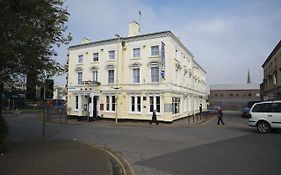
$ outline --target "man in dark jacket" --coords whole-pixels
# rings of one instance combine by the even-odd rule
[[[219,109],[218,114],[218,120],[217,125],[220,125],[220,121],[224,126],[224,123],[222,119],[223,117],[222,109]]]
[[[156,123],[157,126],[158,124],[156,112],[156,110],[153,110],[152,117],[152,121],[151,119],[150,124],[155,123]]]

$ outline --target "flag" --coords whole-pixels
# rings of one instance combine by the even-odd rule
[[[162,41],[161,43],[161,58],[162,64],[161,75],[164,80],[165,78],[165,45]]]

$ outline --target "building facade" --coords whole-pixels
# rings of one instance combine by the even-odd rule
[[[185,117],[199,111],[199,106],[202,105],[203,109],[206,109],[206,72],[194,59],[194,57],[182,43],[169,31],[139,35],[139,25],[135,22],[129,24],[129,37],[121,37],[116,34],[117,38],[94,42],[87,40],[83,40],[82,44],[69,47],[68,62],[68,94],[67,99],[68,115],[110,118],[117,120],[122,119],[151,120],[152,111],[156,110],[158,120],[169,122]]]
[[[263,68],[264,76],[263,81],[261,85],[262,99],[265,100],[281,100],[281,39],[279,42],[270,54],[262,66]]]
[[[248,101],[260,101],[260,92],[259,85],[257,84],[234,84],[230,85],[219,84],[215,85],[210,85],[210,105],[213,106],[221,106],[223,110],[240,110],[244,107],[247,106]]]

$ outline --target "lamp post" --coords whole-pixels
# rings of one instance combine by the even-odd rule
[[[122,87],[111,87],[116,90],[115,107],[116,105],[115,110],[115,123],[118,123],[118,109],[117,111],[118,107],[118,90]]]
[[[115,34],[115,36],[117,39],[117,51],[116,56],[117,54],[116,63],[116,87],[114,87],[112,88],[116,90],[116,94],[115,103],[116,104],[115,111],[115,123],[118,123],[118,109],[117,111],[118,107],[118,90],[122,87],[117,86],[119,85],[119,48],[120,38],[121,38],[119,34]]]
[[[194,124],[195,114],[195,86],[194,83],[195,85],[195,80],[194,69],[198,69],[199,68],[194,66],[192,67],[193,81],[193,122]]]

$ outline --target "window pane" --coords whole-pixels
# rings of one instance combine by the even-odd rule
[[[115,59],[115,52],[116,51],[112,50],[108,52],[109,55],[109,59]]]
[[[93,61],[98,61],[98,53],[93,53]]]
[[[152,46],[151,49],[151,56],[159,56],[159,46]]]
[[[83,55],[79,55],[78,58],[78,63],[83,63]]]
[[[135,97],[133,95],[131,98],[131,111],[133,111],[134,113],[135,109]]]
[[[134,48],[133,51],[133,57],[135,58],[139,58],[140,56],[140,48]]]
[[[78,98],[80,97],[76,96],[75,102],[76,104],[76,108],[74,109],[78,109]]]
[[[108,84],[113,84],[114,82],[114,70],[108,70]]]
[[[137,98],[137,111],[140,112],[141,110],[141,97],[139,95]]]
[[[82,72],[78,72],[77,75],[78,84],[81,85],[82,83],[82,76],[83,76]]]
[[[153,112],[154,106],[154,97],[152,96],[150,96],[150,112]]]
[[[98,81],[98,71],[93,71],[93,81]]]
[[[160,112],[160,96],[156,96],[156,108],[157,112]]]
[[[140,83],[140,69],[138,68],[134,68],[133,71],[133,82],[136,83]]]
[[[151,67],[151,82],[159,82],[159,67]]]
[[[110,109],[109,110],[110,105],[110,101],[109,96],[106,96],[106,110],[109,111]]]
[[[112,96],[112,111],[115,111],[116,101],[115,96]]]

